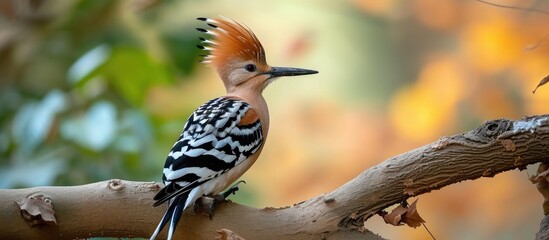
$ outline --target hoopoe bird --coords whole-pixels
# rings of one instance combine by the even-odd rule
[[[248,170],[259,157],[267,137],[269,128],[269,114],[266,102],[261,92],[278,77],[314,74],[319,72],[312,70],[283,67],[272,67],[267,64],[264,50],[259,40],[250,29],[230,19],[221,18],[197,18],[209,25],[209,29],[197,28],[197,30],[211,36],[210,39],[200,38],[203,44],[197,47],[209,51],[203,61],[215,69],[224,84],[227,95],[210,100],[198,108],[188,119],[181,134],[167,156],[163,170],[163,181],[165,185],[154,197],[154,207],[168,201],[168,208],[151,237],[153,240],[169,221],[168,239],[172,238],[183,211],[204,195],[211,196],[221,196],[225,198],[236,190],[232,188],[223,194],[219,194]]]

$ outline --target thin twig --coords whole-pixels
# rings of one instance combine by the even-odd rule
[[[524,48],[525,53],[526,52],[534,50],[539,47],[545,43],[549,35],[549,34],[546,33],[542,38],[535,43],[529,45]]]
[[[432,238],[433,240],[437,240],[436,239],[434,236],[424,223],[421,223],[422,225],[427,231]]]
[[[542,10],[534,8],[525,8],[521,7],[504,5],[490,2],[483,0],[475,0],[475,1],[490,5],[503,8],[512,9],[516,10],[525,11],[534,12],[542,14],[549,15],[549,11]]]

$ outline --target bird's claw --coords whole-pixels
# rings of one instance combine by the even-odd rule
[[[228,198],[231,194],[235,194],[239,189],[238,185],[242,183],[246,184],[247,183],[243,180],[240,180],[232,186],[226,191],[220,194],[222,195],[224,199]]]
[[[226,191],[220,194],[212,196],[204,196],[200,198],[195,202],[194,209],[195,213],[199,214],[203,214],[207,216],[212,220],[215,212],[216,207],[223,202],[228,202],[227,198],[232,194],[234,194],[239,190],[238,185],[241,183],[247,183],[242,180],[232,186]]]

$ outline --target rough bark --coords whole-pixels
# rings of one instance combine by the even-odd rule
[[[539,162],[549,162],[549,115],[540,115],[513,121],[503,119],[488,121],[476,129],[466,133],[442,138],[435,142],[391,158],[365,171],[355,178],[332,192],[320,195],[291,207],[256,209],[234,203],[222,204],[217,210],[213,220],[187,211],[181,220],[176,237],[185,236],[189,239],[213,239],[218,229],[228,229],[246,239],[382,239],[363,228],[364,221],[387,207],[405,200],[410,197],[436,190],[453,183],[485,177],[492,177],[498,173],[514,169],[524,169],[527,165]],[[152,197],[159,187],[156,183],[147,183],[112,180],[79,186],[65,187],[42,187],[23,189],[0,190],[0,239],[67,239],[108,236],[113,237],[149,237],[162,215],[164,207],[152,208]],[[33,194],[41,194],[50,199],[54,207],[57,225],[41,225],[30,228],[21,217],[17,202]]]

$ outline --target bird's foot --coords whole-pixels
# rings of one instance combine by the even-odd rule
[[[225,201],[231,194],[236,194],[236,193],[239,189],[238,185],[242,183],[246,184],[247,183],[243,180],[241,180],[239,181],[229,188],[229,189],[219,195],[223,195],[222,196]]]
[[[245,181],[239,181],[231,187],[226,191],[222,193],[211,196],[206,195],[198,199],[197,200],[194,205],[194,210],[196,214],[202,214],[208,216],[212,220],[216,208],[220,203],[224,202],[228,202],[227,198],[232,194],[234,194],[239,190],[238,186],[241,182],[245,183]]]

